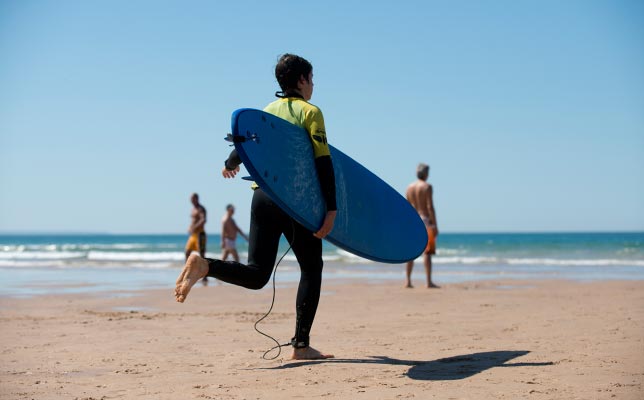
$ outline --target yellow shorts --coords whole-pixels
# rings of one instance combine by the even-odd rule
[[[428,240],[426,248],[424,252],[427,254],[432,254],[432,255],[436,253],[436,238],[434,234],[434,230],[433,227],[426,226],[428,236]]]
[[[201,248],[205,253],[206,245],[206,241],[207,241],[205,232],[198,233],[194,233],[189,236],[185,249],[187,253],[189,251],[194,251],[201,252]]]

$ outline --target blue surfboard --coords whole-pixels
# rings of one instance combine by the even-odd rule
[[[336,184],[337,214],[333,229],[326,239],[337,246],[364,258],[385,263],[401,263],[417,258],[425,249],[428,237],[425,226],[415,209],[397,191],[357,162],[334,147],[329,145],[333,164]],[[237,110],[232,115],[232,141],[247,171],[263,191],[289,215],[306,228],[314,232],[322,225],[326,210],[315,167],[312,146],[308,134],[304,129],[263,111],[245,108]]]

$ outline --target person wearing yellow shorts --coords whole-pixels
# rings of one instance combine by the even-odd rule
[[[193,208],[191,212],[191,223],[188,231],[190,235],[185,247],[185,256],[187,260],[191,253],[195,251],[199,253],[201,257],[205,257],[207,237],[205,232],[206,214],[206,210],[199,202],[199,197],[197,193],[193,193],[191,196],[191,201],[193,205]]]
[[[417,180],[409,185],[406,192],[406,198],[410,203],[418,212],[426,227],[428,235],[428,242],[424,252],[423,257],[427,278],[427,288],[439,288],[433,282],[431,277],[432,267],[431,256],[436,253],[436,238],[438,234],[436,215],[433,202],[433,188],[427,181],[429,173],[429,165],[421,163],[417,168]],[[411,274],[413,269],[414,261],[413,259],[406,264],[406,288],[413,288],[411,281]]]
[[[200,254],[205,254],[206,245],[207,239],[206,233],[203,231],[199,232],[195,232],[190,235],[186,244],[185,250],[187,255],[186,258],[194,251],[198,252]]]

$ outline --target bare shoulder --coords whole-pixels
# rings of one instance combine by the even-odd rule
[[[418,181],[417,184],[417,190],[424,193],[428,192],[432,190],[432,186],[428,183],[424,181]]]

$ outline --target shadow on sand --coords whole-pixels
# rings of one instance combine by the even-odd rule
[[[384,356],[372,356],[366,359],[335,359],[300,361],[296,361],[276,367],[263,369],[287,369],[326,363],[348,363],[394,365],[408,365],[412,367],[405,374],[410,378],[416,380],[454,380],[465,379],[491,368],[500,367],[517,367],[544,366],[553,365],[553,362],[525,363],[507,363],[511,360],[526,355],[530,351],[491,351],[457,356],[428,361],[400,360]]]

